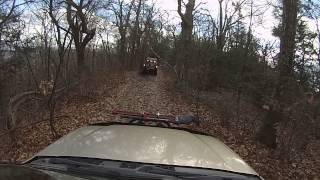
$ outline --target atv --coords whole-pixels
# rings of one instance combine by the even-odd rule
[[[149,57],[145,58],[145,59],[142,65],[142,73],[145,74],[157,75],[158,67],[158,59],[156,58]]]

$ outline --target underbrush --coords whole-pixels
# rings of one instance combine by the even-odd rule
[[[320,140],[315,138],[305,139],[303,141],[297,142],[291,140],[302,138],[301,137],[292,137],[284,132],[282,132],[284,139],[297,143],[306,142],[302,148],[296,149],[294,145],[287,147],[290,153],[290,159],[286,158],[281,154],[283,146],[273,149],[259,143],[257,139],[257,135],[265,117],[269,110],[257,106],[250,96],[243,96],[240,98],[231,91],[226,89],[199,91],[191,88],[184,84],[172,82],[170,89],[171,92],[178,92],[183,94],[185,99],[189,101],[190,104],[194,105],[194,113],[199,114],[201,125],[198,127],[193,127],[195,130],[202,131],[220,139],[237,153],[265,179],[310,179],[314,180],[319,179],[320,169]],[[296,114],[292,114],[296,118],[301,117]],[[203,108],[207,109],[210,112],[204,112]],[[296,135],[298,133],[296,127]]]
[[[109,108],[106,98],[112,98],[111,95],[117,91],[117,87],[121,85],[124,81],[124,77],[123,73],[113,72],[111,73],[101,73],[87,79],[77,86],[68,91],[58,99],[55,116],[54,125],[57,130],[59,137],[68,133],[73,130],[88,124],[98,118],[108,119],[107,113],[102,117],[101,112]],[[56,140],[58,137],[53,137],[50,131],[50,126],[48,120],[48,113],[41,113],[42,117],[37,117],[39,120],[29,119],[26,117],[20,120],[20,122],[14,130],[9,132],[5,131],[0,132],[0,162],[14,162],[19,163],[31,157],[36,153]],[[32,110],[32,103],[29,102],[30,110]],[[23,117],[23,111],[18,117]]]

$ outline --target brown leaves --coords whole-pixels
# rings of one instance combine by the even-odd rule
[[[305,151],[300,153],[298,158],[294,161],[290,162],[283,162],[278,159],[277,153],[257,143],[252,133],[242,129],[253,127],[245,121],[236,121],[244,125],[241,127],[235,126],[225,127],[221,122],[221,118],[208,103],[202,100],[198,105],[195,100],[178,92],[174,88],[170,88],[171,80],[160,70],[158,76],[140,76],[135,72],[128,72],[124,78],[118,75],[110,76],[106,79],[102,79],[90,80],[90,87],[87,94],[84,95],[75,90],[68,94],[63,101],[58,104],[57,114],[68,116],[56,121],[55,126],[60,135],[64,135],[78,128],[94,122],[109,121],[114,118],[109,113],[114,109],[139,112],[144,112],[179,115],[191,112],[200,116],[201,120],[200,126],[188,126],[188,128],[207,133],[221,140],[237,153],[262,176],[267,179],[319,179],[320,169],[320,162],[319,141],[310,142]],[[42,122],[15,132],[17,142],[10,142],[10,137],[0,137],[0,160],[20,162],[29,158],[56,140],[52,138],[48,122]],[[243,106],[250,107],[245,112],[248,121],[255,118],[259,112],[251,106],[244,104]],[[208,102],[214,102],[219,98],[223,99],[226,95],[226,93],[220,96],[217,94],[210,94],[211,96],[206,98]]]
[[[106,102],[110,95],[103,94],[99,97],[95,97],[95,92],[88,97],[81,96],[79,90],[75,89],[64,98],[63,101],[58,103],[57,108],[57,115],[60,118],[55,120],[55,126],[59,135],[65,135],[71,131],[93,122],[94,118],[100,117],[98,119],[107,119],[109,115],[105,112],[111,109],[110,105]],[[42,121],[42,122],[23,127],[14,131],[14,140],[7,135],[0,137],[0,161],[21,162],[29,158],[56,140],[56,139],[51,136],[49,125],[47,121]],[[102,78],[90,84],[96,83],[101,85],[94,90],[98,91],[115,93],[117,91],[117,87],[123,82],[122,77],[117,74],[111,75],[104,79]],[[92,97],[100,100],[97,102],[91,101]],[[28,120],[29,123],[34,121]]]

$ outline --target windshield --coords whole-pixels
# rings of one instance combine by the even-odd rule
[[[175,166],[148,164],[143,163],[119,161],[88,158],[70,157],[38,157],[25,165],[32,168],[41,170],[54,177],[56,177],[58,173],[81,178],[86,179],[147,179],[171,180],[182,179],[217,180],[258,180],[259,177],[251,175],[241,174],[218,170]],[[58,179],[64,179],[63,177]]]

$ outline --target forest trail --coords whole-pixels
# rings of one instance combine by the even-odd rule
[[[116,76],[107,83],[99,85],[93,92],[94,96],[88,99],[81,97],[73,91],[64,98],[59,104],[59,108],[55,114],[65,116],[56,120],[55,127],[60,135],[62,136],[76,129],[95,122],[105,122],[112,121],[115,117],[110,113],[114,110],[155,113],[178,115],[184,114],[189,112],[198,113],[200,117],[200,126],[189,125],[188,128],[209,134],[221,140],[237,153],[261,175],[268,179],[296,179],[296,177],[306,177],[303,170],[310,167],[308,164],[299,164],[299,160],[293,163],[284,163],[278,160],[273,151],[257,144],[253,137],[249,136],[245,131],[234,128],[229,128],[224,126],[219,119],[216,112],[206,106],[203,102],[196,105],[192,97],[188,98],[183,94],[172,88],[172,81],[165,71],[159,70],[157,76],[147,75],[142,75],[135,71],[126,72],[121,78]],[[29,158],[53,142],[58,138],[53,138],[49,130],[48,120],[40,123],[20,129],[15,132],[16,141],[10,140],[8,136],[4,136],[0,137],[0,161],[21,162]],[[312,166],[314,169],[309,172],[316,173],[316,167]],[[113,86],[112,81],[118,81]],[[312,157],[315,161],[317,154]],[[297,168],[292,168],[293,164]]]
[[[174,97],[168,91],[167,86],[170,80],[163,71],[159,70],[157,76],[149,75],[144,75],[140,74],[135,71],[128,72],[125,79],[125,83],[120,86],[119,90],[115,96],[111,101],[113,109],[129,111],[138,112],[142,112],[166,114],[183,114],[191,111],[188,104],[182,100],[182,96]]]
[[[157,76],[149,75],[142,75],[135,71],[126,72],[120,77],[115,76],[105,84],[99,82],[97,87],[94,83],[89,82],[86,86],[92,91],[90,97],[82,97],[78,92],[72,91],[58,104],[58,108],[56,114],[58,117],[55,122],[55,127],[59,135],[63,136],[71,131],[91,123],[100,122],[112,121],[115,117],[110,113],[114,110],[155,113],[166,114],[179,115],[195,111],[195,105],[191,105],[186,102],[181,94],[172,94],[168,89],[168,85],[171,81],[169,76],[159,69]],[[19,129],[14,133],[17,140],[15,143],[6,136],[0,137],[0,161],[21,162],[31,157],[36,153],[56,140],[50,133],[50,128],[47,120],[39,123]],[[117,81],[116,85],[112,85],[111,81]],[[25,120],[27,121],[32,122],[32,120]]]

